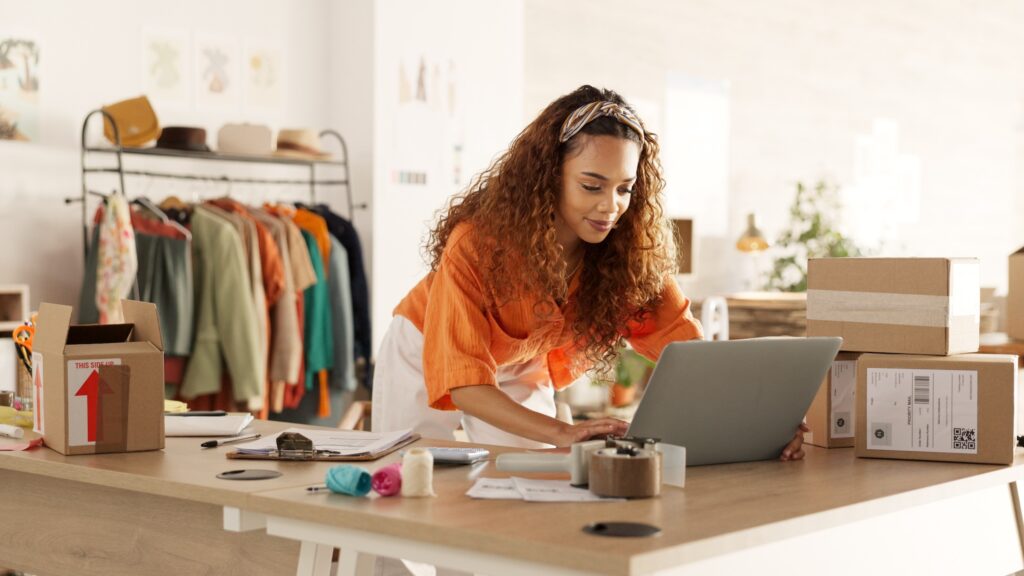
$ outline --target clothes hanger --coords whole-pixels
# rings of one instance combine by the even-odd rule
[[[226,191],[224,197],[228,199],[232,199],[232,182],[229,177],[225,176],[221,176],[220,180],[226,184]]]
[[[133,199],[130,204],[139,206],[147,210],[149,214],[158,218],[160,222],[166,224],[171,221],[165,213],[149,199],[149,192],[152,187],[153,179],[148,179],[146,185],[145,189],[142,195]]]

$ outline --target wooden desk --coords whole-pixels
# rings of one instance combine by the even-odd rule
[[[0,565],[39,574],[113,575],[256,574],[294,574],[300,545],[258,532],[232,533],[224,529],[243,530],[241,511],[256,491],[321,483],[329,463],[230,461],[223,456],[224,448],[200,450],[198,438],[168,438],[165,451],[66,457],[46,448],[0,454]],[[215,478],[217,473],[238,468],[280,469],[284,474],[277,479],[258,481],[228,481]],[[271,433],[290,426],[282,423],[258,422],[253,425],[260,432]]]
[[[660,498],[619,503],[557,504],[472,500],[464,495],[477,476],[498,477],[492,463],[472,468],[438,468],[435,474],[436,499],[354,498],[330,494],[309,495],[299,487],[253,494],[248,507],[265,515],[267,533],[304,542],[306,556],[298,574],[327,574],[331,547],[341,547],[341,574],[360,573],[372,565],[373,554],[392,556],[496,576],[503,574],[717,574],[746,573],[864,574],[915,573],[942,574],[1007,574],[1024,568],[1017,483],[1024,475],[1024,455],[1011,467],[885,460],[855,459],[852,449],[809,448],[806,460],[799,462],[761,462],[688,469],[686,489],[666,488]],[[619,520],[652,523],[664,529],[658,538],[614,539],[588,535],[580,530],[587,523]],[[374,469],[396,459],[390,457],[369,467]]]
[[[171,439],[163,452],[65,457],[46,449],[0,455],[0,557],[9,567],[45,574],[293,574],[328,574],[331,550],[340,546],[343,575],[370,568],[375,555],[395,556],[488,574],[716,574],[745,572],[859,574],[869,573],[1004,574],[1024,568],[1018,483],[1024,473],[1024,455],[1011,467],[855,459],[851,450],[808,448],[807,460],[791,463],[763,462],[689,469],[686,489],[666,488],[661,498],[618,503],[556,504],[473,500],[463,495],[477,476],[502,476],[488,463],[472,467],[437,468],[435,478],[436,499],[352,498],[327,493],[307,494],[304,487],[321,482],[329,463],[227,461],[220,450],[199,451],[197,439]],[[645,539],[615,540],[582,534],[585,523],[617,520],[648,522],[663,528],[661,536]],[[280,469],[283,477],[254,483],[216,480],[216,473],[241,467]],[[257,422],[257,429],[270,434],[286,425]],[[393,455],[366,466],[372,470],[398,459]]]

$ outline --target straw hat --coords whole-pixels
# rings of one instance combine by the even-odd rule
[[[278,134],[277,143],[277,149],[273,155],[283,157],[314,160],[328,159],[331,155],[321,150],[319,144],[319,138],[316,132],[310,129],[281,129]]]

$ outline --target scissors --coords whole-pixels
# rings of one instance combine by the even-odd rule
[[[15,341],[17,343],[29,352],[32,351],[35,329],[34,325],[26,324],[15,328],[12,333],[12,337]]]

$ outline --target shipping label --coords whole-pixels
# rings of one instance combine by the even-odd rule
[[[855,403],[856,375],[856,361],[836,361],[832,363],[830,383],[831,381],[830,424],[832,438],[854,438],[853,418]]]
[[[901,369],[881,369],[869,368],[867,372],[866,392],[867,442],[868,449],[937,452],[960,454],[978,454],[977,428],[978,424],[977,371],[961,370]]]

